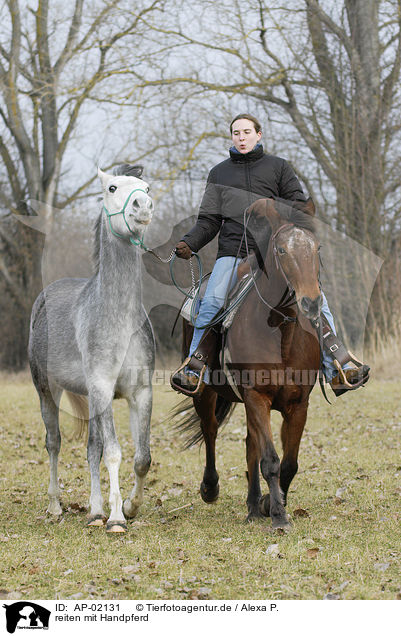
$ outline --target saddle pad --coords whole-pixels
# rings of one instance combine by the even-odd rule
[[[191,324],[192,324],[192,317],[197,315],[199,310],[199,306],[200,302],[204,295],[211,273],[211,272],[203,276],[201,283],[200,290],[199,289],[199,283],[190,289],[188,293],[189,295],[182,305],[180,313],[183,318]]]
[[[222,323],[223,329],[228,330],[231,325],[235,315],[248,293],[254,285],[255,276],[247,274],[241,278],[230,294],[228,300],[229,303],[226,311],[226,315]]]
[[[234,287],[228,298],[228,306],[222,313],[222,325],[225,330],[230,327],[235,314],[250,290],[253,287],[255,279],[259,275],[260,270],[252,276],[249,274],[244,275]],[[199,304],[204,295],[211,273],[208,273],[203,277],[200,290],[198,294],[199,283],[189,291],[190,296],[184,301],[180,313],[183,318],[192,324],[192,317],[196,317],[199,310]]]

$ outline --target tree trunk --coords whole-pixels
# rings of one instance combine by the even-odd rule
[[[2,233],[6,238],[1,240],[0,314],[2,318],[0,325],[0,340],[2,344],[0,355],[0,368],[17,371],[25,368],[27,363],[27,348],[29,332],[30,313],[33,302],[42,288],[41,264],[42,252],[44,244],[44,235],[28,227],[11,217],[2,223]]]

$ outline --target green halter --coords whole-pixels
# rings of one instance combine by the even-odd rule
[[[131,197],[134,192],[139,191],[143,192],[147,194],[145,190],[137,188],[131,191],[126,200],[123,206],[123,208],[119,211],[111,214],[103,203],[103,209],[107,216],[109,224],[110,229],[113,235],[119,238],[125,238],[122,234],[117,233],[113,228],[111,222],[111,217],[117,215],[122,214],[125,223],[130,233],[133,234],[133,232],[128,223],[126,219],[125,214],[126,208]],[[141,239],[135,239],[131,237],[128,238],[132,244],[140,247],[147,251],[148,250]]]
[[[187,297],[192,297],[195,292],[195,281],[193,269],[191,264],[192,291],[189,294],[179,287],[174,276],[173,269],[173,264],[176,258],[175,249],[171,252],[170,256],[166,259],[161,258],[153,249],[149,248],[143,243],[142,239],[133,239],[132,236],[128,238],[132,244],[139,247],[145,251],[152,254],[160,261],[164,263],[170,263],[170,273],[174,286],[183,294]],[[125,211],[132,194],[137,191],[147,192],[143,189],[137,188],[132,191],[128,196],[121,210],[111,214],[103,203],[103,207],[108,219],[110,229],[113,235],[119,238],[124,238],[124,236],[118,233],[112,228],[111,221],[111,217],[119,214],[123,214],[124,221],[130,233],[133,234],[133,233],[125,217]],[[202,280],[202,264],[199,255],[193,252],[192,256],[196,258],[198,262],[199,274],[199,280]],[[198,295],[200,287],[199,286],[197,293]]]

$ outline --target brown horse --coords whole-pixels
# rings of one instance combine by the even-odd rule
[[[215,464],[215,445],[218,429],[228,414],[233,403],[241,401],[245,404],[247,423],[246,454],[248,470],[248,520],[263,516],[271,516],[273,528],[287,530],[290,524],[285,508],[289,486],[297,471],[297,460],[300,442],[307,416],[309,395],[315,383],[320,363],[320,348],[316,332],[310,321],[318,319],[322,300],[319,283],[319,244],[314,232],[313,218],[315,209],[311,199],[284,219],[278,212],[280,205],[270,199],[260,199],[248,208],[249,218],[256,218],[270,224],[272,234],[264,261],[263,272],[234,317],[227,339],[229,366],[238,390],[236,395],[227,380],[223,382],[217,355],[210,364],[210,384],[206,385],[202,393],[191,398],[197,415],[190,414],[180,426],[194,433],[188,445],[203,438],[206,446],[206,464],[200,490],[203,501],[211,503],[217,499],[219,491],[219,478]],[[280,411],[283,417],[281,432],[283,455],[281,463],[274,447],[271,426],[271,409]],[[183,354],[187,353],[192,335],[192,327],[184,321]],[[270,494],[261,495],[259,468],[268,485]]]

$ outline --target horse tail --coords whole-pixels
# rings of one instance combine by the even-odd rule
[[[77,421],[76,434],[79,439],[83,437],[87,430],[89,418],[89,411],[88,400],[86,396],[81,395],[77,394],[67,391],[65,391],[67,397],[70,403],[72,409],[72,413],[74,417]]]
[[[171,413],[173,419],[181,418],[176,426],[175,430],[181,433],[187,433],[188,436],[184,443],[183,449],[188,449],[203,441],[203,435],[200,424],[201,420],[193,407],[193,399],[189,397],[181,402]],[[219,429],[225,423],[235,407],[236,404],[218,395],[215,408],[215,416],[217,420]]]

